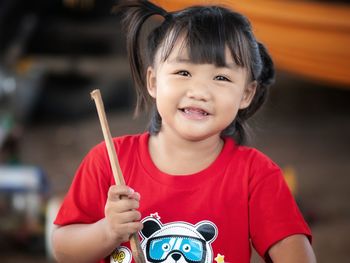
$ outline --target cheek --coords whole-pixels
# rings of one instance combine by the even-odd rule
[[[236,95],[230,94],[226,94],[226,96],[221,97],[221,98],[220,102],[219,100],[216,107],[218,111],[217,113],[220,114],[221,118],[220,118],[223,123],[225,123],[225,125],[229,125],[236,117],[239,110],[240,101],[238,97],[237,99],[237,93]]]
[[[172,100],[175,99],[180,96],[180,88],[181,86],[176,81],[169,79],[164,79],[158,83],[157,95],[160,98],[168,100]]]
[[[238,111],[240,103],[241,97],[239,93],[238,95],[238,92],[229,91],[231,92],[224,92],[222,93],[217,97],[218,105],[221,109],[222,110],[227,112],[228,113],[232,113]]]
[[[178,99],[174,96],[172,91],[168,89],[166,89],[158,88],[157,91],[156,100],[156,104],[158,111],[162,117],[170,112],[172,112],[176,107]]]

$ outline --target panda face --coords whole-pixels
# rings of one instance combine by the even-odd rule
[[[206,256],[206,245],[205,240],[197,238],[178,235],[174,235],[172,236],[168,236],[156,237],[149,239],[147,244],[146,251],[147,258],[149,262],[182,262],[181,260],[185,260],[183,262],[200,263],[204,263]]]
[[[151,217],[148,217],[143,220],[144,227],[141,231],[142,239],[141,246],[146,256],[147,262],[152,263],[212,263],[213,255],[211,244],[215,239],[217,235],[217,228],[211,221],[202,221],[195,225],[184,222],[172,222],[163,225],[159,220]]]

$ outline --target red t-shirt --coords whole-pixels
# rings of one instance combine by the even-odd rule
[[[161,172],[152,161],[148,149],[149,133],[120,137],[113,139],[126,183],[141,194],[140,206],[144,227],[140,235],[147,262],[164,262],[171,257],[179,261],[182,256],[185,262],[212,263],[232,262],[249,263],[251,252],[250,244],[251,242],[260,255],[264,255],[273,244],[286,237],[295,234],[306,234],[311,240],[311,234],[285,182],[280,169],[267,157],[255,149],[238,145],[230,138],[225,138],[225,144],[219,156],[209,167],[195,174],[184,176],[174,176]],[[77,172],[55,221],[57,225],[95,222],[104,217],[104,208],[109,187],[115,183],[112,174],[105,144],[101,143],[90,151],[81,164]],[[127,263],[132,261],[128,243],[123,245],[116,250],[111,259],[107,258],[100,262],[110,262]]]

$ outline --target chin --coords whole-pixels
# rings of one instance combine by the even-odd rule
[[[186,132],[181,133],[182,138],[184,138],[184,139],[192,142],[196,142],[203,141],[216,135],[217,133],[199,132],[190,132],[186,131]],[[217,134],[220,135],[220,133]],[[219,135],[218,137],[220,137]]]

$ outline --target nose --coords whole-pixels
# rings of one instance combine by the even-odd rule
[[[181,254],[179,253],[174,253],[170,256],[176,261],[177,261],[181,258]]]
[[[211,96],[209,85],[203,81],[194,81],[193,79],[193,81],[189,86],[186,93],[187,97],[195,100],[202,101],[206,101],[210,100]]]

